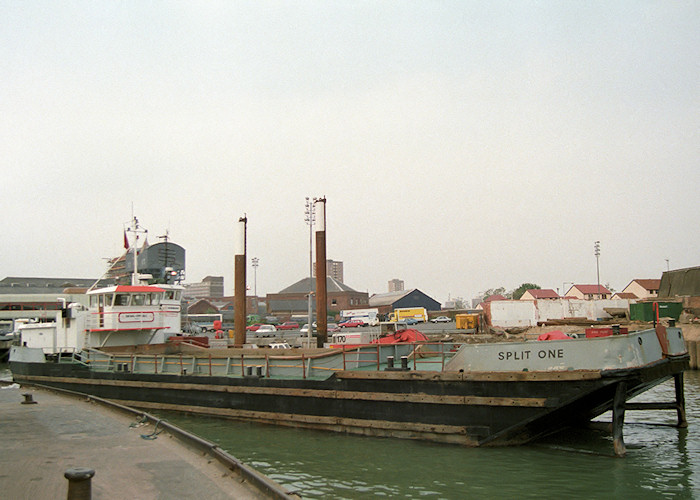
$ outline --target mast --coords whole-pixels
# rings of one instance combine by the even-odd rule
[[[245,215],[238,220],[235,246],[234,269],[234,332],[235,330],[234,342],[235,346],[242,347],[246,342],[246,241],[247,219]]]
[[[325,197],[315,200],[316,207],[314,212],[317,214],[316,249],[316,301],[317,323],[317,347],[322,347],[327,340],[327,283],[326,276],[327,272],[326,265],[326,199]]]
[[[132,245],[133,259],[134,260],[133,267],[133,273],[131,278],[131,282],[132,286],[138,285],[138,262],[137,264],[138,256],[138,245],[140,234],[147,234],[148,231],[140,226],[138,219],[132,215],[131,226],[126,229],[126,232],[130,232],[134,233],[135,237],[134,245]]]

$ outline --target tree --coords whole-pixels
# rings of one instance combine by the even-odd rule
[[[496,295],[501,295],[506,296],[506,291],[504,287],[499,287],[497,288],[489,289],[481,293],[482,299],[485,299],[491,296]]]
[[[511,292],[511,295],[514,300],[519,300],[526,291],[532,289],[540,289],[542,288],[538,285],[530,283],[523,283],[517,288]]]

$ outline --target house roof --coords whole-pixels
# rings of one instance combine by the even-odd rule
[[[278,294],[293,294],[308,293],[309,290],[316,291],[316,279],[314,278],[306,277],[278,292]],[[353,289],[330,276],[327,276],[326,281],[327,293],[342,292],[357,292]]]
[[[209,307],[216,308],[218,311],[218,307],[211,301],[207,299],[203,298],[197,300],[188,306],[187,310],[193,309],[197,306],[201,304],[205,304],[209,306]]]
[[[621,299],[635,299],[639,298],[633,293],[629,292],[619,292],[614,294],[614,296],[616,296]]]
[[[648,291],[653,290],[659,290],[661,281],[661,279],[636,279],[629,283],[635,282]]]
[[[88,288],[97,282],[99,287],[103,287],[113,285],[114,281],[110,279],[106,280],[97,280],[93,278],[44,278],[22,277],[6,277],[0,281],[0,294],[50,294],[63,293],[65,289]],[[73,290],[72,293],[77,293]]]
[[[552,289],[529,289],[524,293],[528,293],[536,299],[557,298],[561,297]]]
[[[578,289],[581,293],[586,294],[611,294],[612,292],[602,285],[590,285],[578,284],[571,287]]]
[[[268,311],[273,312],[308,312],[308,301],[301,299],[292,300],[280,299],[282,300],[273,299],[268,302]],[[316,305],[315,301],[312,301],[312,310],[316,311]]]
[[[373,307],[377,307],[390,305],[416,290],[417,289],[411,289],[405,290],[398,291],[379,294],[373,294],[369,299],[369,305]]]
[[[508,300],[506,297],[500,294],[496,294],[485,298],[482,302],[500,301],[504,300]]]

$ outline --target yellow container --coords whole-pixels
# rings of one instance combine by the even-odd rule
[[[456,329],[476,329],[478,325],[478,320],[479,314],[456,314]]]

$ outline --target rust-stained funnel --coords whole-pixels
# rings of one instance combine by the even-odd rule
[[[238,220],[235,246],[234,279],[234,332],[235,330],[234,343],[237,346],[243,346],[246,342],[246,240],[247,218],[245,215]]]
[[[316,243],[316,300],[317,322],[317,347],[322,347],[327,340],[327,294],[326,271],[326,201],[325,197],[315,201],[316,205],[315,212],[317,218]]]

